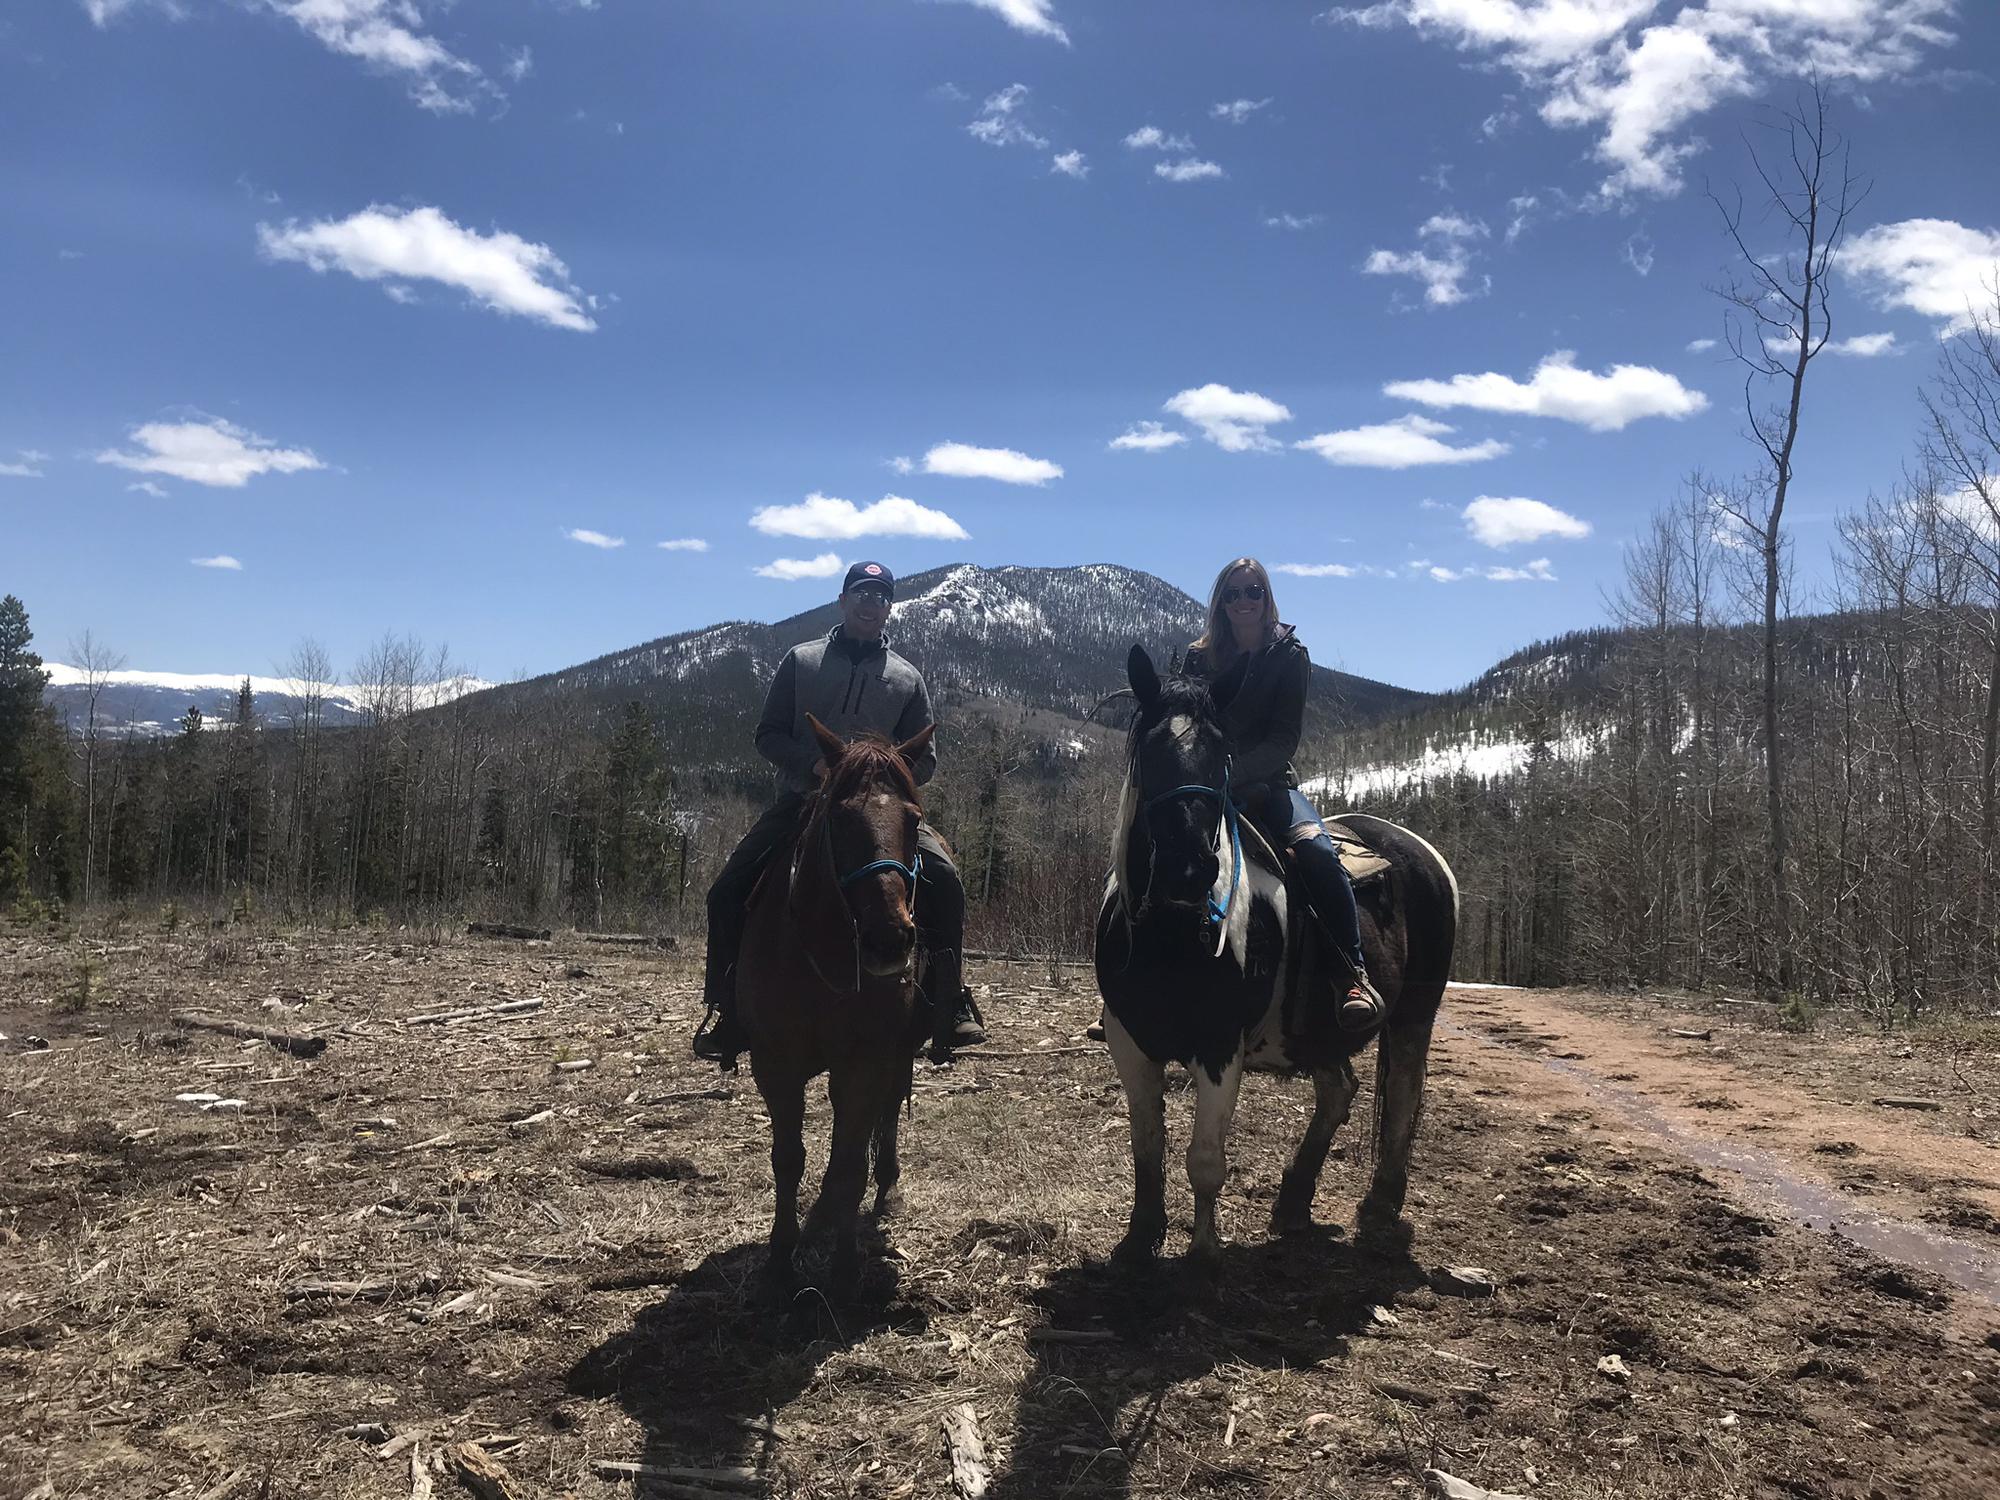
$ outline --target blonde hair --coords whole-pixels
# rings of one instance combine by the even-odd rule
[[[1263,632],[1266,641],[1279,624],[1279,615],[1269,574],[1260,561],[1251,557],[1240,557],[1228,563],[1219,573],[1212,588],[1204,633],[1190,648],[1205,653],[1212,668],[1220,668],[1233,660],[1239,649],[1223,603],[1223,593],[1232,574],[1240,570],[1248,571],[1265,590]]]

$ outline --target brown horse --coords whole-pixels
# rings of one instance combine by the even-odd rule
[[[922,808],[909,763],[929,743],[934,725],[897,747],[872,737],[846,742],[807,715],[828,770],[808,803],[795,842],[777,853],[752,896],[737,971],[738,1010],[750,1041],[751,1070],[770,1116],[776,1200],[767,1273],[780,1287],[791,1285],[793,1254],[802,1235],[796,1205],[805,1162],[803,1127],[806,1084],[826,1072],[834,1117],[829,1162],[805,1232],[834,1232],[833,1285],[850,1290],[858,1279],[857,1220],[873,1143],[877,1214],[889,1212],[896,1203],[898,1115],[911,1090],[914,1051],[925,1029],[914,974],[916,930],[912,909],[920,860],[917,838]]]

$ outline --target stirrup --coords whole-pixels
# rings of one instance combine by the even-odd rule
[[[696,1057],[716,1062],[723,1072],[737,1071],[739,1053],[747,1049],[747,1040],[742,1037],[740,1026],[732,1015],[710,1001],[706,1006],[705,1015],[691,1042],[691,1050]]]
[[[1350,967],[1353,978],[1339,1002],[1338,1019],[1341,1029],[1352,1033],[1365,1032],[1381,1024],[1386,1014],[1386,1005],[1363,971]]]

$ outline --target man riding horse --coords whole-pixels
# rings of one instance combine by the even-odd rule
[[[927,686],[917,668],[889,647],[883,635],[894,597],[894,575],[880,562],[856,562],[847,572],[838,601],[842,620],[827,636],[791,647],[774,674],[755,733],[757,751],[777,768],[778,798],[748,831],[710,888],[704,998],[709,1014],[692,1043],[695,1054],[732,1068],[748,1044],[735,1010],[735,971],[744,933],[746,904],[771,856],[797,832],[807,799],[828,771],[808,722],[809,714],[843,739],[872,733],[898,745],[914,740],[935,721]],[[962,977],[963,889],[951,855],[927,823],[919,827],[915,914],[927,960],[924,990],[933,1008],[940,1046],[973,1046],[986,1040]],[[918,786],[930,780],[936,768],[936,751],[927,743],[910,768]]]

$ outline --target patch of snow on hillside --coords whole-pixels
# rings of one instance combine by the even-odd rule
[[[105,686],[151,688],[170,692],[194,694],[221,693],[235,694],[247,677],[254,696],[293,698],[314,687],[326,702],[361,713],[378,690],[358,684],[307,684],[288,679],[248,674],[195,674],[121,669],[101,676]],[[436,706],[494,685],[473,676],[463,675],[438,682],[411,685],[410,700],[415,706]],[[68,664],[50,662],[44,664],[49,688],[80,688],[88,685],[88,673]],[[400,686],[390,689],[390,696],[400,695]]]
[[[1534,745],[1518,738],[1488,739],[1476,734],[1446,743],[1429,743],[1419,757],[1402,762],[1370,765],[1311,779],[1301,787],[1309,797],[1340,796],[1349,801],[1396,791],[1415,784],[1450,780],[1464,775],[1482,783],[1505,779],[1526,771]],[[1589,733],[1571,733],[1548,742],[1551,755],[1558,760],[1572,762],[1588,758],[1600,748],[1597,735]]]

